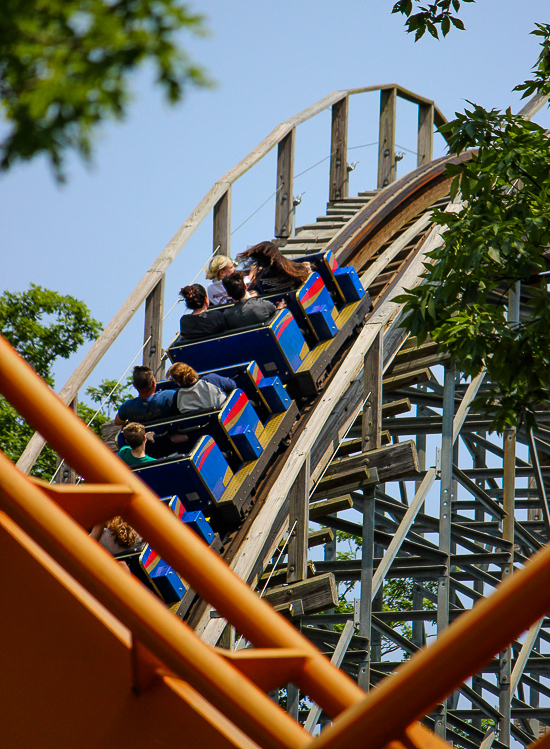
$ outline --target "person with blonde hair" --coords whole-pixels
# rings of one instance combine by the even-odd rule
[[[232,261],[228,256],[222,255],[215,255],[210,261],[206,275],[206,279],[213,281],[207,287],[207,293],[210,303],[213,307],[232,303],[232,300],[227,293],[222,283],[223,278],[235,271],[235,267]]]
[[[232,379],[220,376],[215,373],[208,373],[200,377],[194,369],[186,364],[179,362],[170,367],[167,373],[167,377],[175,382],[179,387],[176,397],[176,404],[179,412],[188,414],[205,412],[221,408],[231,392],[237,388],[236,384]]]

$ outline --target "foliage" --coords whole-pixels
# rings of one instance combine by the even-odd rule
[[[459,154],[471,148],[465,161],[447,166],[448,174],[453,177],[451,198],[460,190],[463,201],[457,212],[434,212],[433,221],[447,227],[441,245],[431,252],[423,274],[424,283],[396,299],[405,304],[403,325],[422,342],[428,334],[458,363],[462,371],[472,376],[487,368],[490,386],[479,394],[473,405],[491,416],[493,429],[501,431],[507,426],[522,423],[533,427],[535,406],[548,397],[550,300],[544,275],[550,240],[550,150],[544,129],[510,112],[488,111],[474,104],[440,129],[446,135],[450,150]],[[535,79],[519,89],[527,93],[550,90],[548,55],[550,40],[550,25],[538,25],[535,34],[545,33]],[[530,289],[530,311],[518,324],[509,324],[505,306],[509,290],[514,289],[518,280]]]
[[[86,158],[90,157],[92,129],[109,116],[121,119],[125,114],[129,99],[129,76],[134,69],[146,60],[154,64],[157,79],[171,103],[177,102],[188,84],[209,85],[205,75],[177,46],[175,37],[182,29],[194,34],[203,34],[203,17],[191,13],[179,0],[5,0],[0,5],[0,96],[4,117],[11,126],[6,139],[0,146],[0,169],[6,170],[18,160],[29,159],[40,153],[47,154],[58,178],[62,179],[63,152],[70,147],[76,149]]]
[[[65,296],[32,283],[29,290],[24,292],[13,292],[5,291],[0,297],[0,329],[7,340],[49,384],[53,385],[51,369],[56,358],[68,358],[87,340],[94,340],[102,329],[101,323],[92,318],[85,304],[71,296]]]
[[[117,386],[117,380],[104,379],[97,388],[90,386],[86,389],[86,393],[92,402],[98,405],[96,409],[84,403],[78,403],[78,416],[94,431],[101,437],[101,426],[113,419],[122,403],[133,396],[132,383],[132,375],[128,375],[126,381],[122,384]]]
[[[414,0],[416,4],[413,8],[413,0],[398,0],[393,7],[392,13],[400,13],[408,17],[405,25],[408,33],[415,33],[415,42],[419,40],[427,30],[433,37],[439,39],[438,25],[444,37],[448,34],[452,26],[464,31],[465,27],[460,17],[452,15],[453,11],[458,12],[460,8],[461,0],[437,0],[432,4],[418,7],[418,12],[412,13],[420,0]],[[462,2],[475,2],[475,0],[462,0]]]
[[[12,293],[6,290],[0,297],[0,329],[3,335],[49,384],[53,386],[52,366],[58,358],[69,358],[87,340],[94,340],[103,327],[92,316],[84,303],[72,297],[31,284],[29,291]],[[0,448],[14,463],[19,459],[34,431],[17,413],[5,399],[0,397]],[[121,403],[131,395],[131,376],[126,383],[109,397],[101,412],[95,418],[92,427],[99,435],[101,424],[111,419]],[[33,469],[33,475],[49,480],[55,472],[56,456],[52,448],[46,445]],[[100,405],[117,384],[113,380],[104,380],[97,388],[89,387],[86,391],[92,402]],[[78,414],[87,424],[97,410],[83,403],[78,405]]]

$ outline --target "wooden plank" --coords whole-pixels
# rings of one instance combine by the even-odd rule
[[[289,568],[286,564],[273,571],[272,566],[267,568],[266,572],[261,577],[258,584],[259,589],[262,591],[265,585],[268,589],[285,584],[287,583],[287,579],[289,572]],[[316,573],[316,569],[315,564],[310,560],[305,566],[303,579],[308,579],[314,577]]]
[[[334,541],[334,535],[333,531],[329,528],[323,528],[316,531],[310,532],[308,535],[308,547],[310,548],[327,543],[330,543]]]
[[[446,351],[440,353],[436,353],[417,360],[400,362],[396,356],[396,359],[388,371],[388,377],[392,377],[410,372],[443,364],[449,360],[449,355]]]
[[[307,577],[308,535],[309,509],[309,497],[310,463],[308,455],[289,493],[289,527],[291,531],[291,535],[288,545],[288,568],[287,583],[299,582]]]
[[[278,147],[277,166],[275,223],[274,236],[278,238],[286,238],[292,236],[294,219],[293,200],[294,156],[295,148],[295,128],[292,128],[288,134],[279,142]]]
[[[213,255],[224,255],[230,258],[231,212],[231,185],[228,185],[227,189],[214,206],[213,215]]]
[[[332,105],[331,147],[330,168],[329,201],[339,200],[347,197],[348,193],[347,148],[348,116],[349,100],[347,96]]]
[[[409,398],[405,398],[383,404],[382,409],[382,417],[385,418],[409,412],[411,411],[411,403]]]
[[[162,359],[162,344],[163,322],[165,276],[164,272],[157,284],[146,300],[145,312],[144,335],[143,366],[147,366],[151,368],[156,379],[163,379],[164,375],[164,363]]]
[[[338,600],[334,575],[329,572],[304,581],[266,591],[263,598],[273,606],[279,606],[297,600],[302,601],[304,614],[310,615],[337,606]]]
[[[395,140],[396,108],[397,88],[381,89],[380,108],[379,139],[378,150],[378,176],[377,187],[382,188],[388,186],[391,182],[395,181],[396,176],[395,167]]]
[[[323,479],[320,483],[320,488],[327,479],[327,482],[342,477],[348,478],[366,469],[371,470],[376,468],[380,482],[392,481],[419,472],[418,459],[414,440],[410,440],[363,453],[359,455],[340,458],[332,462]]]
[[[376,471],[369,472],[364,465],[360,469],[353,468],[344,474],[331,477],[326,477],[321,480],[311,498],[317,500],[321,498],[331,499],[339,497],[349,492],[361,490],[369,486],[379,483],[378,475]]]
[[[393,376],[384,377],[383,384],[384,392],[389,392],[424,382],[429,381],[433,377],[429,369],[425,368]]]
[[[419,167],[432,161],[433,157],[434,110],[433,104],[419,104],[418,121],[417,159],[417,166]]]
[[[406,345],[398,352],[394,360],[395,362],[400,364],[407,361],[415,361],[435,354],[438,352],[439,348],[438,344],[430,340],[419,346],[415,344],[416,339],[409,339]]]
[[[310,506],[309,514],[310,520],[314,520],[325,515],[353,508],[353,501],[350,495],[339,498],[316,502]]]

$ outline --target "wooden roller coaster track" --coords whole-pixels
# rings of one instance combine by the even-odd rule
[[[257,488],[252,509],[239,531],[226,539],[224,557],[235,576],[158,505],[153,496],[48,393],[2,343],[0,390],[88,483],[80,486],[46,485],[26,478],[44,439],[36,434],[15,470],[2,456],[0,523],[5,554],[22,562],[16,580],[39,576],[53,602],[69,612],[89,636],[99,637],[111,670],[122,669],[128,653],[134,668],[122,682],[95,670],[91,659],[72,654],[89,669],[90,685],[63,673],[67,655],[61,650],[57,667],[46,647],[56,636],[43,623],[44,645],[36,644],[44,614],[24,631],[33,643],[32,661],[42,658],[51,670],[40,677],[64,694],[64,709],[42,694],[17,653],[5,657],[10,676],[37,699],[43,732],[24,727],[21,695],[3,695],[11,713],[6,746],[21,746],[21,735],[53,745],[56,719],[83,731],[85,721],[104,721],[111,727],[120,715],[133,722],[132,740],[137,747],[160,737],[171,747],[185,735],[189,743],[250,747],[344,746],[353,741],[375,748],[389,745],[438,746],[446,738],[468,749],[510,746],[511,737],[526,746],[539,738],[540,724],[550,725],[550,709],[539,704],[548,696],[550,623],[545,617],[550,608],[550,551],[544,550],[523,571],[518,568],[550,538],[545,486],[550,446],[543,426],[534,437],[528,462],[515,455],[515,439],[506,433],[502,449],[486,437],[486,422],[468,412],[484,375],[461,387],[452,364],[429,343],[418,348],[399,327],[401,308],[394,298],[418,282],[428,254],[441,240],[441,227],[429,223],[433,207],[452,211],[445,166],[454,156],[431,161],[432,124],[445,121],[432,102],[393,85],[336,92],[276,128],[252,153],[218,181],[160,255],[59,395],[69,405],[93,368],[140,305],[146,300],[145,363],[159,369],[164,272],[202,219],[214,209],[214,249],[229,254],[231,183],[278,144],[278,184],[285,187],[287,205],[277,202],[275,225],[282,251],[290,255],[332,249],[340,264],[353,264],[375,303],[364,324],[340,351],[316,400],[302,413],[289,444],[277,454]],[[200,593],[187,618],[200,641],[90,541],[67,515],[84,525],[121,513]],[[295,127],[326,107],[332,106],[331,175],[327,215],[295,232],[289,210]],[[378,189],[352,198],[347,195],[346,165],[347,101],[351,94],[381,90]],[[419,167],[399,180],[394,180],[395,100],[398,95],[419,104]],[[338,561],[329,529],[316,534],[325,544],[325,560],[308,564],[309,521],[361,537],[362,559]],[[383,582],[396,578],[410,581],[412,610],[383,611]],[[439,640],[386,679],[399,665],[381,656],[382,637],[408,655],[424,646],[429,621],[434,621]],[[331,613],[335,581],[354,580],[361,586],[355,612]],[[432,466],[427,468],[426,434],[441,434],[441,447]],[[287,684],[288,717],[264,693]],[[81,746],[117,743],[94,730],[72,742]],[[425,501],[437,480],[441,488],[439,517]],[[249,591],[256,587],[293,622],[286,622]],[[473,469],[458,466],[459,436],[473,458]],[[32,618],[23,594],[10,585],[14,606]],[[360,687],[322,658],[308,640],[331,657]],[[331,718],[335,722],[314,740],[299,724],[311,731]],[[66,591],[92,615],[93,620],[66,604]],[[89,710],[81,701],[103,685],[103,693]],[[314,700],[305,713],[299,709],[298,689]],[[256,647],[234,649],[235,630]],[[412,623],[409,636],[389,626],[398,620]],[[279,569],[269,564],[288,534]],[[7,630],[14,639],[22,617],[12,616]],[[351,508],[359,512],[359,523],[337,513]],[[522,114],[532,116],[543,101],[530,102]],[[431,369],[445,366],[443,386]],[[147,710],[156,710],[163,722],[146,718]],[[505,579],[498,592],[486,598],[484,594]],[[136,696],[120,700],[132,683]],[[111,631],[117,646],[97,632]],[[487,455],[494,455],[500,465],[487,465]],[[472,612],[463,600],[480,602]],[[414,721],[422,718],[434,734]],[[416,415],[398,419],[416,406]],[[362,690],[381,682],[368,696]],[[528,487],[515,486],[525,476]],[[211,649],[222,641],[226,650]]]

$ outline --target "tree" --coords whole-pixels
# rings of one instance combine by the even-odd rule
[[[463,202],[458,213],[435,211],[433,222],[446,226],[442,245],[430,253],[423,276],[423,284],[399,297],[405,312],[403,324],[421,343],[429,334],[457,363],[463,372],[472,376],[487,368],[490,386],[478,395],[473,406],[492,416],[492,428],[501,431],[507,426],[534,426],[536,405],[548,398],[550,302],[545,276],[550,240],[550,150],[544,129],[508,111],[503,113],[471,104],[470,108],[442,127],[451,151],[459,154],[468,149],[471,158],[446,168],[452,178],[451,197],[455,197],[460,189]],[[534,69],[534,78],[516,87],[524,97],[536,93],[546,96],[550,93],[550,24],[538,24],[532,33],[540,37],[542,49]],[[519,281],[529,290],[529,309],[523,309],[520,321],[510,324],[506,308],[508,292],[515,289]]]
[[[93,318],[85,304],[71,296],[65,296],[53,291],[31,284],[29,291],[12,293],[7,291],[0,296],[0,329],[7,340],[50,385],[54,384],[52,369],[57,358],[69,358],[86,341],[94,340],[102,329],[101,324]],[[17,413],[5,399],[0,396],[0,449],[14,462],[18,460],[34,431]],[[33,469],[33,474],[49,480],[55,472],[56,455],[50,447],[46,445]],[[96,432],[100,433],[100,426],[129,394],[129,381],[124,387],[111,395],[105,406],[107,412],[98,414],[93,423]],[[93,402],[101,404],[117,384],[106,379],[98,388],[89,387],[87,393]],[[79,404],[78,414],[88,423],[95,413],[94,409],[84,404]]]
[[[0,147],[0,170],[6,170],[19,160],[28,160],[41,153],[48,155],[58,179],[63,179],[62,163],[66,149],[76,149],[85,159],[90,157],[92,131],[107,117],[123,118],[128,107],[130,73],[146,60],[155,66],[157,78],[171,103],[178,102],[188,84],[204,86],[209,84],[203,70],[192,62],[177,45],[176,35],[183,30],[195,35],[204,33],[203,18],[190,12],[179,0],[4,0],[0,6],[0,103],[10,129]]]
[[[419,40],[427,30],[435,38],[439,39],[438,26],[445,37],[453,26],[461,30],[465,29],[463,22],[458,16],[453,16],[452,12],[459,12],[461,0],[437,0],[432,4],[418,7],[418,12],[413,12],[419,4],[419,0],[415,0],[415,4],[413,7],[413,0],[398,0],[393,7],[392,13],[400,13],[407,16],[406,29],[408,33],[415,33],[415,41]],[[475,2],[475,0],[462,0],[462,2]]]

